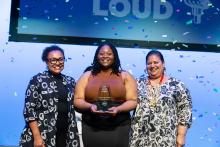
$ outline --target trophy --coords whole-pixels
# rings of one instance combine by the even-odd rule
[[[102,85],[101,87],[100,85],[99,92],[96,104],[97,106],[97,110],[100,111],[108,111],[108,110],[111,106],[111,100],[110,87],[106,85]]]

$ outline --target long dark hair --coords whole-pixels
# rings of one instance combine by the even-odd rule
[[[110,47],[113,53],[114,57],[114,61],[112,65],[112,73],[116,74],[120,73],[122,69],[121,66],[119,56],[118,57],[118,52],[116,48],[113,44],[105,42],[105,43],[100,44],[96,50],[92,65],[93,66],[92,71],[92,75],[96,75],[101,72],[102,68],[102,67],[98,61],[98,54],[101,48],[106,45]]]

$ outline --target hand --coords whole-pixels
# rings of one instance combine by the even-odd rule
[[[183,147],[185,144],[185,135],[178,134],[177,137],[177,141],[176,139],[177,145],[177,147]]]
[[[116,107],[112,107],[108,109],[110,114],[112,114],[114,117],[118,112],[119,114],[119,109]]]
[[[97,106],[94,104],[92,104],[90,108],[91,112],[97,112]]]
[[[45,147],[44,141],[43,140],[41,136],[36,139],[34,139],[34,147]]]

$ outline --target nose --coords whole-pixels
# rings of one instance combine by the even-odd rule
[[[102,54],[104,55],[101,57],[106,58],[108,57],[108,54],[104,53],[106,54]]]
[[[155,67],[155,64],[153,63],[149,64],[148,63],[148,67],[151,67],[149,68]]]

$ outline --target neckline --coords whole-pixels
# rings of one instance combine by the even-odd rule
[[[160,80],[158,84],[161,85],[162,85],[163,79],[164,79],[164,75],[163,73],[161,77],[160,75]],[[153,86],[151,83],[149,76],[148,75],[148,80],[149,84]],[[157,85],[156,83],[155,85]]]
[[[61,73],[57,74],[53,74],[49,69],[48,72],[52,77],[53,77],[57,79],[61,79],[62,78],[62,74]]]

